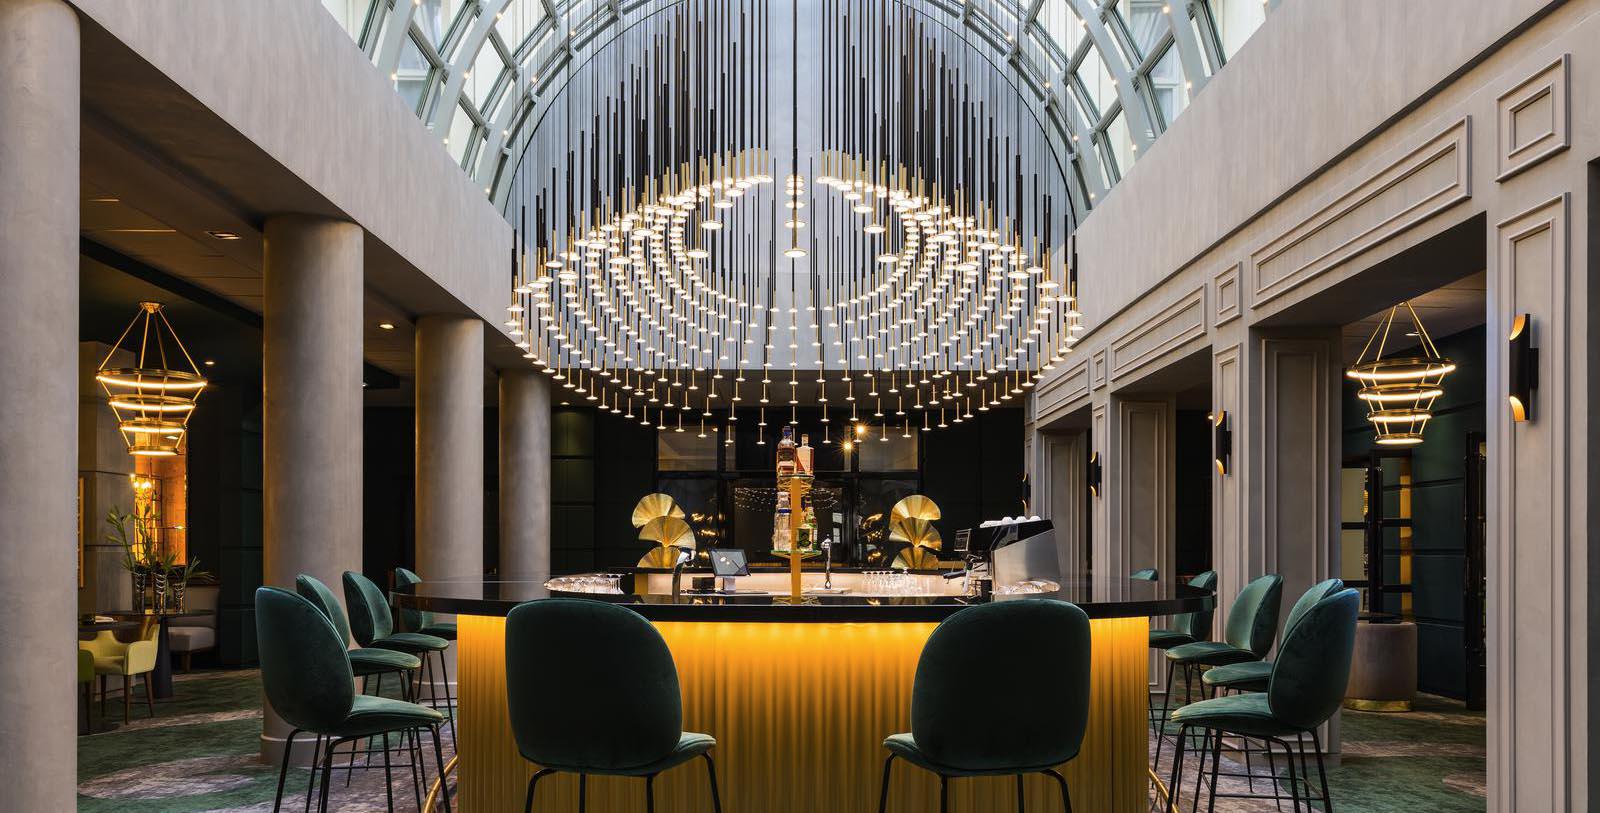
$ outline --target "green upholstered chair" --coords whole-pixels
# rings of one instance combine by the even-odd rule
[[[1155,582],[1159,581],[1159,573],[1157,569],[1153,568],[1143,568],[1134,571],[1130,574],[1129,579],[1138,581]]]
[[[361,681],[361,694],[382,695],[384,678],[389,675],[396,675],[403,700],[412,701],[411,686],[421,667],[421,661],[416,655],[396,650],[371,647],[364,647],[347,651],[354,677]],[[296,592],[324,614],[333,625],[341,640],[348,647],[351,637],[349,622],[337,598],[322,581],[306,574],[296,576]],[[315,741],[312,765],[318,764],[326,738],[319,735]],[[349,769],[353,770],[358,748],[352,743]],[[406,735],[414,750],[420,752],[413,733]],[[313,782],[308,783],[308,803],[312,788]],[[372,751],[369,747],[366,752],[369,759]]]
[[[511,728],[522,757],[539,767],[527,785],[525,811],[531,811],[538,780],[556,771],[579,774],[579,811],[585,810],[587,775],[644,777],[648,810],[653,810],[653,779],[657,774],[698,757],[705,760],[715,811],[721,811],[713,760],[708,752],[717,744],[711,735],[683,731],[680,687],[672,654],[657,629],[639,614],[622,606],[584,599],[552,598],[519,604],[507,616],[505,638],[508,706]]]
[[[1149,644],[1151,648],[1165,650],[1177,646],[1207,639],[1210,634],[1215,611],[1213,609],[1180,614],[1173,616],[1171,626],[1164,629],[1151,629],[1149,635]],[[1197,575],[1187,582],[1188,586],[1210,591],[1215,591],[1217,576],[1215,571],[1208,570]]]
[[[449,642],[437,636],[414,632],[395,632],[389,604],[383,593],[375,583],[361,574],[353,571],[346,571],[341,575],[353,637],[363,647],[394,650],[418,656],[423,661],[422,678],[432,687],[442,686],[445,696],[444,706],[454,735],[453,699],[447,677],[435,683],[431,655],[437,654],[442,676],[444,667],[443,653],[448,649]],[[436,709],[438,705],[433,699],[434,692],[430,691],[430,702]]]
[[[941,813],[948,807],[948,779],[960,777],[1016,775],[1020,810],[1024,774],[1041,773],[1053,777],[1060,788],[1064,810],[1072,811],[1067,782],[1054,768],[1077,757],[1087,725],[1090,678],[1090,629],[1086,614],[1076,605],[1048,599],[1022,599],[975,606],[957,612],[938,625],[924,646],[915,673],[911,704],[911,732],[891,735],[883,743],[890,753],[884,765],[879,811],[886,811],[893,760],[899,758],[940,776]],[[973,687],[993,684],[996,675],[1004,675],[1004,690],[981,704],[981,712],[973,713]]]
[[[1282,578],[1274,573],[1254,579],[1242,589],[1230,608],[1222,641],[1198,641],[1169,648],[1164,652],[1168,665],[1165,694],[1163,698],[1161,720],[1168,720],[1175,670],[1182,669],[1186,698],[1190,696],[1194,676],[1203,668],[1265,659],[1276,637],[1281,600]],[[1158,763],[1165,736],[1158,735],[1156,758]],[[1159,733],[1164,734],[1165,724]]]
[[[321,757],[321,790],[319,811],[327,811],[333,752],[340,745],[380,734],[385,739],[385,772],[389,772],[387,734],[427,730],[432,734],[439,776],[444,776],[439,728],[444,718],[436,709],[389,698],[356,694],[348,652],[331,620],[311,602],[292,592],[274,587],[257,588],[255,606],[257,641],[263,690],[274,712],[293,728],[285,741],[274,811],[280,806],[291,750],[298,734],[310,733],[327,737],[332,742]],[[391,810],[393,805],[392,785],[386,782]],[[451,810],[447,792],[444,796],[445,810]]]
[[[1273,661],[1262,660],[1224,665],[1209,669],[1201,675],[1202,683],[1213,696],[1218,692],[1228,690],[1258,692],[1266,691],[1273,666]],[[1291,609],[1284,627],[1284,639],[1309,610],[1322,600],[1343,590],[1345,585],[1341,579],[1333,578],[1318,583],[1303,593]]]
[[[118,676],[122,677],[123,723],[129,723],[133,676],[141,677],[145,689],[147,710],[153,719],[155,712],[149,675],[155,670],[158,648],[159,625],[152,619],[145,623],[137,640],[127,643],[120,642],[110,630],[102,630],[92,640],[79,642],[80,653],[88,650],[93,660],[93,669],[99,679],[103,719],[106,713],[107,691],[107,677]]]
[[[453,641],[457,640],[457,627],[456,623],[439,621],[433,613],[411,608],[401,608],[399,612],[402,630],[427,634]],[[409,586],[421,583],[423,579],[414,572],[406,568],[396,568],[394,572],[395,586]]]
[[[77,679],[81,689],[81,697],[83,704],[84,726],[87,726],[91,716],[93,684],[95,676],[93,652],[80,648],[78,652]],[[86,729],[80,727],[80,733],[84,733]]]
[[[1296,774],[1294,756],[1286,738],[1310,735],[1316,751],[1324,811],[1332,809],[1317,729],[1339,709],[1348,683],[1360,603],[1357,591],[1346,588],[1315,603],[1287,632],[1270,673],[1266,692],[1229,695],[1187,705],[1174,711],[1172,721],[1180,726],[1170,788],[1176,793],[1181,786],[1184,742],[1191,729],[1204,729],[1211,754],[1210,796],[1213,804],[1217,796],[1242,796],[1218,793],[1216,783],[1221,743],[1224,734],[1264,739],[1270,752],[1274,745],[1281,747],[1287,758],[1290,799],[1299,810],[1301,780]],[[1305,776],[1306,800],[1310,808],[1310,777]],[[1276,790],[1271,798],[1281,802],[1283,797]]]

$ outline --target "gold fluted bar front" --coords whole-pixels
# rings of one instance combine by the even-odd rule
[[[916,663],[933,623],[760,623],[711,621],[655,623],[674,654],[682,686],[685,729],[713,734],[724,810],[775,813],[875,811],[884,758],[883,737],[909,729],[910,695]],[[1082,751],[1065,769],[1076,810],[1128,813],[1145,810],[1148,798],[1146,696],[1146,619],[1093,619],[1092,676],[1089,725]],[[460,616],[459,810],[477,813],[521,810],[527,781],[534,769],[518,756],[506,713],[503,617]],[[656,779],[656,809],[665,813],[711,810],[703,763],[696,762],[672,770]],[[1016,811],[1013,779],[980,778],[951,781],[951,811]],[[892,812],[937,810],[938,781],[932,775],[897,760],[890,805]],[[591,777],[587,809],[600,813],[644,810],[644,782],[637,779]],[[558,775],[541,781],[535,811],[575,811],[577,777]],[[1054,782],[1035,775],[1025,785],[1030,808],[1055,809],[1059,803]],[[1006,675],[996,674],[990,686],[974,687],[974,703],[951,714],[983,714],[991,696],[1005,691]]]

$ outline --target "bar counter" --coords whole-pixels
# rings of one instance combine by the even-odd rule
[[[727,595],[691,592],[686,571],[680,596],[670,595],[671,574],[637,570],[623,575],[619,592],[580,596],[619,603],[643,614],[658,628],[673,653],[682,687],[684,729],[713,734],[724,811],[875,811],[887,735],[909,730],[911,685],[921,647],[940,620],[975,602],[937,574],[916,576],[924,595],[863,595],[858,574],[836,573],[833,580],[850,592],[807,595],[805,604],[785,604],[786,597],[756,592]],[[1054,593],[994,596],[996,600],[1045,596],[1075,602],[1089,614],[1092,634],[1090,718],[1081,754],[1061,769],[1071,785],[1074,809],[1118,813],[1145,810],[1148,804],[1147,735],[1148,618],[1213,607],[1211,594],[1141,582],[1113,585],[1117,595],[1098,600],[1085,585],[1053,585]],[[535,769],[516,752],[505,704],[504,616],[520,602],[574,593],[549,589],[543,580],[525,581],[425,582],[395,595],[397,605],[458,616],[458,674],[457,809],[469,812],[521,810],[527,781]],[[953,779],[950,788],[951,811],[1017,811],[1012,778]],[[666,772],[655,781],[657,810],[667,813],[711,810],[703,772],[687,768]],[[939,781],[931,774],[897,763],[890,809],[898,811],[937,810]],[[591,776],[587,809],[598,812],[644,810],[644,784],[637,780]],[[577,777],[561,774],[541,782],[535,810],[576,810]],[[1030,808],[1059,809],[1058,791],[1047,778],[1035,775],[1025,781]],[[1006,690],[1006,676],[997,674],[989,685],[974,686],[971,704],[950,713],[982,715],[988,698]],[[763,587],[766,575],[741,579],[741,590]],[[806,572],[807,591],[821,587],[821,573]]]

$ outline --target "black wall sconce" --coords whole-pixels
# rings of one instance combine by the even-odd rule
[[[1537,387],[1537,364],[1538,350],[1532,344],[1532,323],[1530,314],[1525,313],[1515,316],[1508,339],[1509,345],[1509,389],[1508,396],[1513,422],[1529,422],[1533,418],[1534,391]]]
[[[1227,414],[1225,410],[1220,410],[1215,413],[1214,422],[1214,462],[1219,475],[1226,475],[1230,472],[1232,445],[1232,433]]]
[[[1089,490],[1092,496],[1098,498],[1101,492],[1102,478],[1102,465],[1098,452],[1092,452],[1088,461],[1086,475]]]

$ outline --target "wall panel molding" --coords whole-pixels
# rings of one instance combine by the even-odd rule
[[[1496,137],[1497,182],[1502,182],[1570,147],[1570,54],[1565,54],[1499,96],[1496,101]]]
[[[1242,263],[1234,263],[1216,275],[1213,280],[1214,298],[1213,325],[1219,326],[1227,323],[1241,315],[1241,307],[1240,274]]]
[[[1202,285],[1185,295],[1176,302],[1125,333],[1110,344],[1110,377],[1119,379],[1143,366],[1159,360],[1166,354],[1192,340],[1205,337],[1207,333],[1206,286]]]
[[[1036,388],[1033,393],[1034,411],[1034,424],[1047,423],[1054,417],[1053,413],[1069,409],[1082,399],[1088,397],[1092,390],[1089,380],[1089,361],[1085,359],[1065,369],[1063,373],[1052,377],[1045,383]]]
[[[1572,473],[1586,471],[1588,449],[1574,430],[1571,335],[1573,270],[1569,241],[1570,199],[1564,194],[1497,223],[1491,285],[1493,308],[1490,334],[1507,329],[1515,313],[1532,314],[1539,381],[1533,421],[1514,425],[1504,406],[1492,410],[1490,457],[1496,467],[1496,492],[1490,500],[1492,539],[1488,570],[1489,721],[1491,810],[1573,809],[1573,782],[1587,770],[1574,753],[1573,713],[1587,687],[1573,654],[1572,635],[1585,632],[1581,592],[1575,601],[1570,581],[1575,571],[1586,577],[1586,533],[1573,533]],[[1495,342],[1495,362],[1488,383],[1493,404],[1501,404],[1507,384],[1508,354],[1505,342]],[[1580,724],[1576,737],[1587,736]]]
[[[1108,380],[1107,371],[1107,352],[1104,348],[1096,351],[1092,356],[1090,381],[1093,389],[1099,389],[1105,386]]]
[[[1257,306],[1277,298],[1321,274],[1471,197],[1470,174],[1470,117],[1463,117],[1331,200],[1260,247],[1250,257],[1252,305]]]

